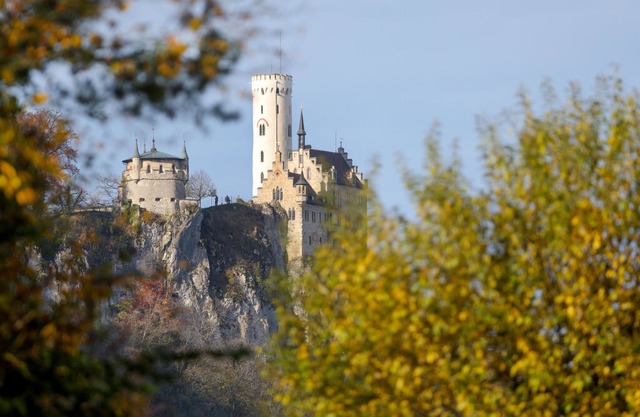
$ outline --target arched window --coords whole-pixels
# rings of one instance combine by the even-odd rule
[[[260,158],[260,162],[264,162],[264,153],[265,152],[261,151]]]
[[[279,189],[279,200],[283,200],[283,190],[281,189]]]
[[[163,166],[161,165],[160,164],[159,171],[161,173],[165,172],[163,170]]]
[[[149,173],[151,172],[151,168],[149,163],[147,166],[146,172]]]

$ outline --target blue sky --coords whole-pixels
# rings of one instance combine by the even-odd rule
[[[402,157],[412,171],[419,172],[423,160],[425,135],[436,120],[441,124],[443,152],[447,156],[453,140],[457,140],[466,176],[480,186],[481,167],[479,147],[481,140],[476,131],[476,116],[494,117],[517,102],[516,93],[524,87],[536,97],[540,84],[549,78],[562,98],[570,81],[578,81],[587,93],[593,89],[596,75],[611,74],[616,66],[628,87],[640,88],[640,57],[638,53],[640,2],[630,0],[530,1],[487,0],[483,1],[381,0],[325,0],[302,2],[284,17],[269,21],[268,27],[282,29],[282,71],[294,76],[293,109],[304,107],[307,142],[316,148],[333,150],[336,136],[343,139],[344,146],[366,177],[376,158],[383,166],[372,182],[387,207],[397,207],[406,214],[412,211],[408,196],[403,189],[398,159]],[[249,90],[251,73],[278,72],[280,64],[277,55],[264,51],[278,48],[278,35],[248,44],[249,49],[236,73],[230,79],[229,104],[244,113],[240,121],[229,123],[210,121],[208,131],[201,131],[187,120],[156,123],[155,132],[158,149],[179,155],[182,139],[186,136],[192,171],[202,169],[212,177],[221,196],[251,198],[251,101],[238,93]],[[131,156],[134,137],[151,139],[150,121],[122,119],[101,132],[91,131],[87,136],[100,137],[113,159],[118,161]],[[100,165],[99,169],[118,173],[123,165]]]

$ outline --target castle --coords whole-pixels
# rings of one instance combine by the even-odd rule
[[[306,143],[306,134],[302,109],[299,116],[297,149],[292,148],[292,76],[283,74],[260,74],[252,76],[253,119],[253,202],[258,203],[279,205],[285,210],[288,220],[288,235],[287,252],[290,259],[302,258],[311,254],[317,246],[327,242],[329,225],[341,226],[347,223],[356,223],[358,219],[349,217],[364,217],[366,210],[366,202],[364,177],[341,146],[336,152],[315,149]]]
[[[183,149],[181,158],[157,150],[154,137],[150,152],[139,153],[137,139],[133,156],[122,161],[125,165],[119,192],[121,201],[136,204],[150,211],[161,214],[170,214],[177,211],[183,206],[197,203],[186,199],[186,184],[189,179],[189,160],[185,143]]]
[[[292,147],[292,76],[285,74],[260,74],[252,76],[253,119],[252,194],[254,203],[280,206],[287,215],[288,236],[287,251],[290,260],[301,258],[311,254],[317,246],[327,242],[329,225],[336,227],[361,223],[366,213],[365,180],[341,145],[336,152],[315,149],[306,143],[306,134],[302,109],[300,113],[297,134],[297,150]],[[154,140],[153,149],[140,155],[136,144],[134,156],[124,161],[122,200],[137,204],[146,209],[159,213],[166,214],[174,212],[191,201],[186,200],[185,186],[189,178],[188,157],[184,146],[181,158],[157,151]]]

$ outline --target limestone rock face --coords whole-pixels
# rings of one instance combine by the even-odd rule
[[[138,230],[132,244],[136,251],[127,262],[116,262],[115,272],[127,272],[136,271],[144,275],[150,275],[157,271],[164,272],[175,296],[194,312],[193,317],[209,329],[214,339],[223,343],[242,343],[256,345],[265,343],[270,332],[275,329],[275,313],[266,291],[267,281],[272,272],[283,270],[286,264],[286,254],[284,248],[286,240],[286,218],[271,207],[228,204],[199,210],[183,210],[167,218],[157,218],[137,223]],[[105,250],[104,261],[118,258]],[[82,213],[86,221],[91,224],[91,213]]]
[[[214,326],[221,341],[238,341],[254,344],[263,344],[275,325],[274,310],[267,296],[265,281],[274,269],[283,269],[285,264],[285,253],[280,243],[283,239],[278,230],[279,215],[269,210],[264,212],[241,204],[229,204],[201,210],[193,217],[182,223],[177,223],[175,232],[163,253],[163,259],[167,267],[168,276],[175,284],[177,294],[184,303],[195,308],[200,314],[201,320],[209,322]]]

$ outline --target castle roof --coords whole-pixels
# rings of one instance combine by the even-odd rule
[[[336,182],[341,185],[344,185],[361,187],[362,185],[361,181],[357,179],[355,185],[351,177],[351,168],[342,153],[319,150],[311,148],[310,151],[310,157],[316,158],[317,163],[321,164],[324,170],[330,170],[332,166],[336,171]]]
[[[154,146],[150,151],[139,155],[140,160],[183,160],[188,158],[183,158],[166,153],[158,151]],[[122,161],[124,163],[132,162],[132,158],[129,158]]]
[[[306,133],[304,125],[303,113],[301,109],[300,113],[299,128],[297,134],[298,135],[306,135]]]
[[[300,177],[295,181],[294,185],[296,186],[301,185],[305,186],[309,186],[309,184],[306,179],[305,179],[303,174],[297,176]]]

